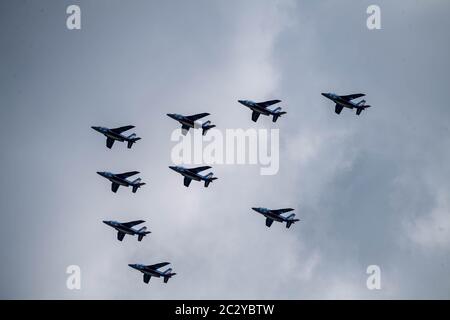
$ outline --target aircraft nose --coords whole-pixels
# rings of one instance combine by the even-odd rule
[[[238,100],[239,103],[244,104],[244,100]]]
[[[258,212],[258,208],[256,207],[252,207],[252,211],[253,210]]]
[[[328,98],[329,97],[329,93],[321,93],[322,96],[323,94],[323,96]]]
[[[106,224],[109,224],[109,221],[105,220],[101,221]]]
[[[176,166],[169,166],[170,169],[175,170],[176,170]]]

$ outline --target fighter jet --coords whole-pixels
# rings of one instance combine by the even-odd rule
[[[143,273],[143,280],[146,284],[147,283],[149,282],[151,277],[163,277],[164,279],[164,283],[167,283],[170,278],[175,275],[177,274],[175,273],[171,273],[172,269],[170,268],[164,271],[159,271],[158,269],[171,263],[167,262],[161,262],[163,263],[158,263],[153,265],[149,265],[147,266],[140,264],[129,264],[130,267],[135,269]]]
[[[185,136],[186,135],[190,128],[197,128],[201,126],[202,130],[202,135],[206,135],[207,131],[216,126],[211,124],[211,121],[207,121],[203,123],[195,122],[198,120],[211,114],[207,113],[201,113],[199,114],[189,116],[185,116],[178,114],[167,114],[169,117],[179,122],[182,126],[182,132]]]
[[[340,96],[334,93],[322,93],[323,96],[331,100],[335,103],[336,103],[335,108],[335,113],[339,115],[344,107],[351,109],[357,108],[356,109],[356,115],[360,115],[362,111],[366,109],[367,108],[372,107],[369,105],[365,105],[366,101],[362,100],[358,102],[353,102],[352,100],[365,96],[365,94],[360,93]]]
[[[252,121],[257,122],[258,119],[261,113],[262,114],[268,116],[273,116],[273,122],[276,122],[278,118],[282,115],[287,113],[288,112],[281,111],[281,107],[278,107],[273,110],[272,110],[267,107],[278,103],[282,101],[280,100],[272,100],[261,102],[256,102],[248,100],[238,100],[238,102],[252,110]]]
[[[295,223],[296,222],[300,220],[298,219],[294,219],[295,215],[296,214],[290,214],[289,216],[285,217],[281,215],[281,214],[295,210],[291,208],[281,209],[274,209],[260,208],[262,207],[255,208],[254,206],[253,210],[261,214],[266,217],[266,226],[269,227],[272,225],[273,221],[282,222],[280,223],[286,222],[286,228],[290,228],[291,224]]]
[[[93,126],[91,128],[101,133],[106,136],[106,146],[111,149],[115,141],[121,141],[119,142],[127,141],[127,147],[130,149],[135,142],[141,139],[139,136],[138,138],[134,132],[130,135],[126,136],[121,133],[123,132],[131,129],[135,127],[131,125],[127,125],[129,126],[125,126],[117,128],[110,129],[105,127]]]
[[[120,241],[122,241],[125,235],[128,234],[134,236],[134,235],[138,235],[138,241],[142,241],[143,237],[152,232],[145,230],[147,229],[145,226],[139,229],[135,229],[131,227],[145,222],[144,220],[140,220],[127,222],[123,223],[115,221],[106,221],[106,220],[102,222],[118,231],[117,238]]]
[[[208,187],[210,183],[214,180],[218,179],[217,177],[213,177],[213,173],[212,172],[204,176],[199,174],[199,172],[212,168],[209,166],[205,166],[194,168],[190,168],[190,169],[179,166],[169,166],[169,168],[184,176],[184,186],[189,187],[190,184],[192,180],[200,181],[204,181],[205,182],[204,187]]]
[[[133,181],[130,181],[125,178],[135,175],[140,173],[137,171],[130,171],[132,172],[128,172],[117,174],[116,174],[109,172],[97,172],[99,175],[111,181],[113,183],[112,184],[111,188],[112,192],[116,193],[119,187],[119,186],[132,187],[132,193],[136,193],[137,189],[146,184],[141,182],[141,178],[138,178]]]

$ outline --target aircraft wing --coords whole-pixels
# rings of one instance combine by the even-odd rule
[[[118,184],[113,182],[111,186],[111,188],[112,192],[116,193],[120,185]]]
[[[339,96],[342,98],[348,101],[361,97],[365,96],[365,94],[359,93],[358,94],[354,94]]]
[[[202,113],[193,115],[190,116],[186,116],[186,118],[191,119],[189,120],[195,121],[202,118],[207,116],[211,114],[208,113]]]
[[[252,121],[256,122],[258,120],[260,113],[255,111],[253,111],[252,114]]]
[[[121,224],[123,225],[130,228],[134,226],[145,222],[144,220],[135,220],[137,221],[132,221],[124,223]]]
[[[137,171],[130,171],[132,172],[128,172],[117,174],[116,175],[117,177],[122,178],[126,178],[140,173]]]
[[[198,167],[189,169],[188,170],[195,173],[199,173],[199,172],[212,168],[209,166],[200,166],[202,167]]]
[[[126,126],[110,129],[110,130],[115,132],[116,133],[121,133],[125,131],[129,130],[135,127],[136,126],[129,125],[127,126]]]
[[[191,182],[193,180],[187,177],[184,177],[184,186],[189,187],[189,186]]]
[[[286,208],[284,209],[280,209],[270,210],[274,213],[278,215],[279,215],[283,213],[289,212],[295,210],[291,208]]]
[[[122,241],[125,235],[125,233],[119,231],[117,235],[118,240],[121,241]]]
[[[266,218],[266,226],[269,227],[271,226],[274,220],[270,219],[271,218]]]
[[[259,102],[258,104],[263,106],[267,108],[267,107],[281,102],[281,100],[268,100],[270,101]]]
[[[106,146],[111,149],[114,143],[114,139],[108,137],[106,140]]]
[[[143,281],[146,283],[148,283],[150,281],[151,275],[146,274],[144,273],[143,277]]]
[[[145,267],[155,270],[170,264],[169,262],[161,262],[163,263],[158,263],[153,265],[149,265]]]
[[[336,114],[340,114],[343,108],[343,106],[338,104],[336,104],[335,108],[335,112]]]

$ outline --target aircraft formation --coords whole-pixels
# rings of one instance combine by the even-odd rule
[[[131,149],[132,145],[142,139],[134,133],[127,135],[122,133],[134,128],[133,124],[116,128],[109,128],[98,126],[90,127],[106,137],[106,147],[111,149],[115,141],[122,142],[127,142],[127,148]],[[249,100],[238,100],[238,102],[252,111],[251,120],[256,123],[260,115],[271,116],[274,123],[288,112],[282,111],[281,107],[269,108],[282,100],[272,100],[260,102],[256,102]],[[116,194],[120,186],[131,187],[132,193],[136,193],[139,188],[146,184],[139,178],[132,180],[127,179],[140,173],[135,171],[120,173],[113,173],[105,171],[98,171],[97,174],[111,182],[111,191]],[[354,102],[354,100],[366,95],[361,93],[345,95],[338,95],[334,93],[322,93],[323,96],[335,103],[335,113],[340,114],[344,107],[350,109],[356,109],[356,115],[360,115],[362,111],[370,107],[365,100]],[[183,183],[185,187],[189,187],[192,180],[203,182],[206,189],[216,178],[212,172],[205,174],[199,173],[211,169],[210,165],[191,168],[180,166],[169,166],[170,169],[183,176]],[[212,128],[216,127],[211,121],[201,122],[199,120],[210,115],[209,113],[203,113],[186,116],[174,113],[167,113],[168,116],[181,124],[182,132],[185,136],[190,129],[201,129],[204,136]],[[263,207],[250,208],[265,218],[265,224],[269,229],[274,222],[285,223],[287,229],[300,220],[295,218],[295,214],[283,215],[295,210],[291,208],[271,209]],[[137,236],[139,242],[150,233],[145,226],[138,229],[133,227],[146,222],[142,220],[123,222],[104,220],[103,223],[117,231],[117,240],[122,241],[126,235]],[[148,284],[151,277],[162,278],[164,283],[177,274],[172,272],[172,267],[162,271],[160,269],[170,264],[170,262],[162,262],[150,265],[138,264],[128,264],[128,266],[142,273],[144,283]]]

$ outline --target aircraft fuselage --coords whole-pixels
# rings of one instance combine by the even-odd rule
[[[271,114],[269,109],[259,104],[252,101],[243,100],[239,100],[239,102],[253,111],[266,115],[270,115]]]
[[[344,107],[351,109],[357,107],[357,104],[350,100],[343,99],[343,98],[335,94],[329,93],[322,93],[322,95],[331,100],[335,103]]]
[[[176,167],[170,166],[171,169],[190,179],[197,181],[198,181],[202,180],[202,176],[201,176],[198,174],[183,168]]]

